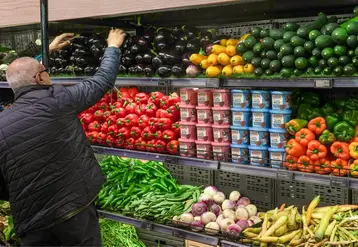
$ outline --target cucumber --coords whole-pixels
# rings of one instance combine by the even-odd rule
[[[352,63],[355,68],[358,68],[358,57],[354,57],[353,59],[352,57]]]
[[[285,31],[282,29],[270,29],[269,33],[269,37],[270,37],[275,40],[277,40],[282,39]]]
[[[261,54],[262,50],[263,52],[263,47],[261,43],[259,42],[255,44],[253,48],[253,52],[258,55]]]
[[[266,51],[262,50],[261,54],[260,55],[261,58],[266,58]]]
[[[253,27],[251,30],[251,35],[255,37],[256,38],[260,38],[260,33],[262,29],[263,28],[257,27]]]
[[[295,64],[296,68],[300,69],[304,69],[306,68],[308,64],[308,60],[307,59],[303,57],[300,57],[295,60]]]
[[[251,60],[251,64],[254,65],[255,68],[260,67],[261,67],[261,63],[262,59],[259,57],[255,57]]]
[[[346,67],[345,65],[343,71],[344,75],[351,76],[356,72],[356,68],[351,64],[347,64]]]
[[[311,53],[312,53],[312,52],[315,47],[313,42],[311,41],[306,41],[304,45],[304,50],[305,48],[306,52]]]
[[[320,67],[316,67],[314,70],[314,74],[318,75],[322,74],[322,69]]]
[[[348,39],[348,34],[346,30],[342,28],[338,27],[340,28],[337,28],[333,31],[331,35],[334,42],[338,44],[346,44],[346,40]]]
[[[260,37],[263,38],[270,36],[269,35],[269,30],[265,29],[262,29],[260,32]]]
[[[302,38],[297,36],[293,36],[290,41],[291,45],[295,47],[299,46],[303,46],[306,41],[306,40]]]
[[[241,56],[247,51],[248,51],[248,50],[243,42],[241,42],[237,44],[236,49],[236,53]]]
[[[296,35],[296,32],[292,31],[286,31],[283,36],[283,39],[285,43],[289,43],[292,37]]]
[[[314,68],[308,67],[306,70],[306,74],[314,74]]]
[[[294,55],[297,57],[304,57],[306,56],[306,52],[303,46],[298,46],[296,47],[295,47],[294,51]]]
[[[331,36],[329,35],[322,35],[318,37],[317,37],[315,41],[315,45],[320,49],[327,48],[325,47],[330,47],[334,45],[334,42]]]
[[[343,66],[344,66],[350,63],[351,61],[351,59],[347,56],[342,56],[340,57],[339,58],[339,64]]]
[[[297,30],[300,26],[296,23],[289,22],[289,23],[284,24],[283,29],[286,31],[297,31]]]
[[[254,73],[256,76],[261,76],[265,73],[264,72],[263,68],[259,67],[257,68],[255,68]]]
[[[282,39],[278,39],[280,40],[276,40],[274,43],[274,48],[278,53],[280,50],[281,46],[285,44],[284,40]]]
[[[334,52],[337,57],[343,56],[347,54],[348,50],[346,46],[340,45],[336,45],[334,48]]]
[[[326,47],[328,48],[324,48],[321,53],[321,56],[325,59],[327,60],[328,59],[334,56],[334,49],[330,47]]]
[[[320,58],[321,56],[321,50],[318,48],[314,48],[312,51],[312,55],[317,58]]]
[[[309,40],[310,40],[314,42],[317,37],[321,35],[322,35],[320,31],[316,30],[312,30],[309,34]]]
[[[272,76],[273,75],[273,71],[269,69],[266,69],[265,71],[265,75],[268,76]]]
[[[274,60],[270,62],[270,67],[271,71],[275,72],[279,72],[281,69],[281,64],[279,60]]]
[[[280,60],[283,58],[283,54],[280,52],[278,52],[277,55],[277,59]]]
[[[326,67],[325,69],[324,67],[323,74],[326,75],[331,75],[332,73],[332,69],[330,67]]]
[[[323,25],[325,25],[327,21],[327,17],[324,13],[320,13],[314,22],[305,26],[301,27],[297,30],[297,35],[302,38],[307,38],[309,34],[312,30],[319,30],[321,29]]]
[[[294,69],[292,68],[283,68],[282,70],[281,68],[280,74],[282,77],[287,78],[291,77],[294,71]]]
[[[336,23],[329,23],[325,25],[321,28],[321,33],[324,35],[331,35],[334,30],[335,29],[339,27],[340,26]]]
[[[358,45],[358,40],[356,35],[350,35],[349,37],[348,35],[347,42],[346,40],[348,46],[352,48],[356,48]]]
[[[332,57],[330,58],[329,58],[327,62],[328,66],[334,68],[338,66],[339,62],[339,61],[336,57]]]
[[[273,60],[277,59],[277,55],[276,51],[272,50],[266,52],[266,57],[271,60]]]
[[[313,67],[314,68],[318,66],[318,59],[315,57],[313,56],[309,58],[308,61],[308,65],[309,67]]]
[[[327,66],[327,61],[324,59],[320,59],[318,62],[318,66],[322,69],[326,68],[328,65]]]
[[[305,73],[305,71],[304,70],[296,69],[298,68],[294,69],[293,75],[297,77],[298,77]]]
[[[293,54],[294,50],[294,47],[289,43],[287,43],[283,45],[280,49],[280,51],[284,57],[285,56],[291,54]]]
[[[246,63],[250,63],[254,57],[254,55],[253,51],[248,51],[244,53],[242,57],[243,59]]]
[[[286,55],[288,56],[284,56],[281,60],[281,64],[282,62],[283,67],[288,68],[294,67],[295,60],[295,56],[293,55]]]
[[[335,76],[341,76],[343,73],[343,67],[341,66],[336,66],[338,67],[334,68],[333,73]]]
[[[348,33],[349,34],[354,35],[358,35],[358,23],[356,22],[351,22],[353,23],[349,23],[347,26],[346,30]]]
[[[272,50],[274,45],[274,41],[275,43],[274,39],[273,39],[270,37],[265,37],[262,41],[262,45],[265,50]]]
[[[261,63],[261,67],[265,69],[269,69],[270,65],[270,61],[271,62],[268,58],[263,58],[265,59],[262,59]]]
[[[247,50],[251,50],[257,42],[257,41],[255,37],[251,35],[249,35],[244,41],[244,43],[246,47],[247,48],[249,49]]]

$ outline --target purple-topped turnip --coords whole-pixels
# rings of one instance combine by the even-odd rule
[[[223,210],[228,209],[234,209],[236,205],[235,202],[231,201],[227,199],[222,203],[222,208]]]
[[[251,203],[249,199],[246,197],[241,197],[238,201],[236,205],[239,206],[240,205],[244,205],[245,207],[249,205]]]
[[[226,232],[228,227],[229,226],[233,224],[235,224],[235,222],[231,219],[227,218],[223,220],[219,223],[221,231]]]
[[[214,196],[213,194],[213,199],[216,204],[220,205],[224,202],[225,198],[225,194],[221,192],[217,192]]]
[[[213,196],[218,192],[218,189],[214,186],[207,186],[204,190],[204,194],[207,194]]]
[[[191,225],[191,230],[196,232],[201,231],[203,230],[205,225],[204,224],[201,220],[195,220],[191,223],[190,227]]]
[[[239,225],[235,224],[231,224],[229,227],[228,225],[227,232],[229,235],[230,236],[235,238],[239,237],[242,231],[241,227]]]
[[[255,216],[257,213],[257,208],[254,204],[250,204],[246,206],[246,210],[248,211],[250,217],[253,216]]]
[[[229,199],[232,201],[237,202],[239,199],[241,195],[240,192],[236,191],[232,191],[229,196]]]
[[[247,210],[245,209],[247,208],[237,208],[236,213],[235,211],[236,219],[239,220],[248,220],[249,218],[249,214]]]
[[[235,223],[239,226],[240,226],[241,229],[244,230],[249,227],[248,221],[246,220],[240,220]]]
[[[221,214],[222,210],[220,206],[216,204],[214,204],[210,206],[210,212],[212,212],[217,216],[219,216]]]
[[[203,193],[202,195],[201,193],[199,200],[204,203],[208,206],[210,206],[213,202],[213,197],[212,195]]]
[[[197,202],[199,203],[195,203],[192,207],[192,214],[195,216],[200,216],[204,213],[208,211],[208,209],[205,203],[201,202]]]

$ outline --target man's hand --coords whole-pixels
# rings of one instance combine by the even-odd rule
[[[51,53],[62,49],[68,45],[70,44],[70,43],[69,39],[73,37],[73,33],[63,33],[55,38],[51,43],[49,47],[49,52]]]
[[[114,29],[109,32],[109,33],[107,41],[108,47],[115,47],[120,48],[125,40],[126,34],[123,30],[119,29]]]

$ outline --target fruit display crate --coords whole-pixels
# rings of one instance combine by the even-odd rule
[[[154,232],[149,230],[138,228],[136,228],[137,233],[140,240],[148,247],[159,247],[157,246],[166,247],[184,247],[185,245],[185,240],[182,238],[171,236],[167,234],[158,232]]]

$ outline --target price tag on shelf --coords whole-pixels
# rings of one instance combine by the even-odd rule
[[[178,164],[178,158],[176,157],[168,156],[165,158],[165,162],[167,163],[174,164]]]
[[[345,178],[331,177],[330,181],[330,185],[335,187],[339,187],[348,188],[349,186],[349,180]]]
[[[92,145],[93,152],[99,154],[103,154],[104,152],[104,148],[103,147],[93,146]]]
[[[206,87],[210,88],[214,88],[219,87],[219,80],[217,79],[213,79],[211,80],[207,80],[206,83]]]
[[[168,80],[164,79],[159,79],[158,82],[158,86],[167,86],[169,84]]]
[[[141,228],[151,231],[153,228],[153,224],[151,222],[143,221],[141,224]]]
[[[316,79],[314,82],[314,87],[317,88],[332,88],[333,86],[333,80],[331,79]]]
[[[173,229],[172,234],[173,237],[176,237],[185,239],[186,237],[186,236],[185,232],[179,229]]]
[[[282,170],[278,170],[277,173],[277,179],[280,180],[293,181],[293,179],[294,173],[292,172]]]

